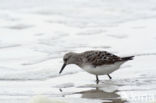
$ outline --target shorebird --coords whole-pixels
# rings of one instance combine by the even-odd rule
[[[96,77],[96,82],[98,85],[99,81],[98,75],[106,75],[110,78],[108,79],[112,79],[113,78],[109,75],[113,72],[119,69],[122,64],[128,61],[133,59],[134,56],[120,57],[114,54],[110,53],[106,51],[97,51],[91,50],[93,51],[87,51],[80,53],[70,52],[65,54],[63,58],[64,63],[59,73],[60,75],[64,69],[66,65],[71,64],[75,64],[81,68],[89,73],[94,74]]]

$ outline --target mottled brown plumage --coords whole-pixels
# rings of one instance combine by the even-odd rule
[[[82,57],[83,62],[85,63],[89,63],[95,66],[98,66],[106,64],[114,64],[114,63],[122,60],[123,59],[111,53],[104,51],[85,51],[87,52],[83,52],[81,57]]]

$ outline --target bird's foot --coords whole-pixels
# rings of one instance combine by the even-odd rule
[[[99,84],[99,80],[96,80],[96,84]]]

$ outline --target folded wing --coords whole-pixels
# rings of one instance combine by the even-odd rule
[[[87,62],[85,63],[90,63],[95,66],[98,66],[106,64],[115,64],[113,63],[123,60],[121,58],[113,54],[106,51],[87,51],[83,53],[84,57],[83,55],[84,58],[81,59],[85,59],[83,61]]]

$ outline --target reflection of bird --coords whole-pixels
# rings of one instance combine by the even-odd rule
[[[111,92],[103,92],[105,91],[98,89],[100,88],[96,89],[98,88],[86,91],[79,92],[77,93],[82,94],[82,98],[88,98],[101,99],[108,99],[113,98],[114,99],[119,97],[121,96],[117,94],[117,91]]]
[[[107,76],[111,79],[110,73],[114,72],[115,70],[119,69],[120,66],[124,63],[129,60],[132,60],[134,56],[122,57],[117,56],[111,53],[104,51],[85,51],[87,52],[79,53],[70,52],[66,54],[65,54],[63,59],[64,61],[64,63],[59,73],[61,73],[65,67],[66,65],[71,64],[75,64],[79,66],[79,67],[92,74],[96,75],[96,79],[97,83],[99,82],[98,75],[109,75]]]
[[[86,91],[78,92],[74,94],[82,94],[82,96],[80,97],[85,98],[89,99],[89,98],[93,99],[97,99],[108,100],[113,101],[108,103],[124,103],[126,102],[119,97],[121,96],[117,94],[117,90],[112,92],[106,92],[102,90],[98,89],[100,88],[95,88],[97,89],[94,89]]]

